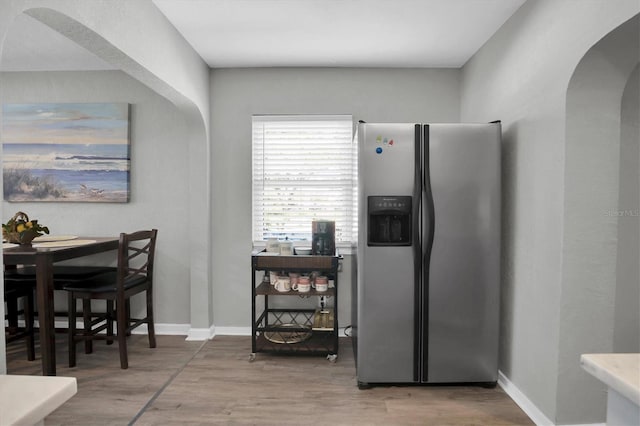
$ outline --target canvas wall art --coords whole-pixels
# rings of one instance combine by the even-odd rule
[[[130,197],[129,180],[130,174],[129,103],[34,103],[30,104],[3,104],[2,140],[3,152],[2,159],[4,200],[16,202],[128,202]]]

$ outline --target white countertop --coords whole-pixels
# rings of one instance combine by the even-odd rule
[[[585,370],[628,399],[640,407],[640,353],[605,353],[603,354],[583,354],[581,357],[581,365]]]
[[[74,377],[44,376],[0,375],[0,425],[26,425],[39,423],[48,415],[77,393],[77,383]]]

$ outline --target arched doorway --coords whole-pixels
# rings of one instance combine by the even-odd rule
[[[198,56],[186,53],[190,47],[175,32],[151,2],[130,2],[117,0],[107,5],[90,5],[85,2],[67,2],[49,7],[28,9],[23,1],[12,2],[6,7],[3,3],[0,19],[0,61],[6,35],[11,29],[14,19],[23,13],[27,14],[64,35],[111,64],[125,74],[174,105],[178,114],[184,122],[184,133],[177,140],[184,145],[185,167],[186,206],[178,219],[192,222],[197,219],[200,223],[198,233],[183,233],[184,252],[188,254],[185,273],[180,279],[180,289],[187,301],[185,308],[187,315],[186,325],[190,336],[205,338],[210,337],[200,331],[210,329],[213,322],[211,276],[209,268],[211,253],[210,221],[206,220],[210,215],[208,118],[208,69]],[[0,371],[4,371],[4,339],[0,339]],[[148,35],[148,40],[136,37],[142,26]],[[166,197],[165,204],[172,194],[163,194],[160,188],[156,188],[158,197]],[[167,40],[166,47],[158,51],[157,40]],[[148,17],[150,22],[139,22],[138,16]],[[3,90],[3,82],[0,78],[0,97]]]
[[[632,108],[632,102],[623,102],[626,87],[630,87],[633,69],[638,66],[640,21],[637,15],[604,37],[587,52],[574,71],[567,90],[566,116],[565,195],[562,284],[558,380],[557,423],[589,422],[598,417],[604,418],[605,399],[601,388],[581,371],[578,360],[582,353],[615,351],[614,330],[621,323],[615,318],[638,318],[637,276],[630,273],[625,278],[618,274],[634,259],[637,268],[638,257],[638,214],[628,216],[627,232],[632,241],[625,243],[628,251],[624,252],[619,237],[619,231],[623,223],[622,211],[637,211],[637,195],[635,201],[627,194],[638,193],[637,105],[635,111],[635,146],[632,140],[633,130],[621,130],[621,117],[629,115],[624,109]],[[636,296],[635,308],[615,301],[633,294],[635,288]],[[629,328],[623,333],[640,333],[640,326],[637,321],[635,329]],[[628,152],[635,152],[635,160],[626,161]],[[577,411],[581,414],[582,419],[574,417]],[[635,227],[635,235],[628,231]]]

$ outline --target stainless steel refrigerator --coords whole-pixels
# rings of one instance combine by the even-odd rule
[[[499,317],[501,197],[500,160],[501,124],[497,122],[482,124],[373,124],[361,122],[358,127],[358,180],[359,206],[357,263],[357,276],[352,295],[352,330],[358,386],[389,383],[476,383],[495,385],[497,377]]]

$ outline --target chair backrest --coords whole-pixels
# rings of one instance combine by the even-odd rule
[[[132,233],[121,233],[119,239],[118,262],[118,276],[117,283],[118,291],[122,291],[127,283],[131,281],[137,281],[141,279],[146,279],[151,286],[153,279],[153,271],[156,239],[157,235],[157,229],[139,231]]]

